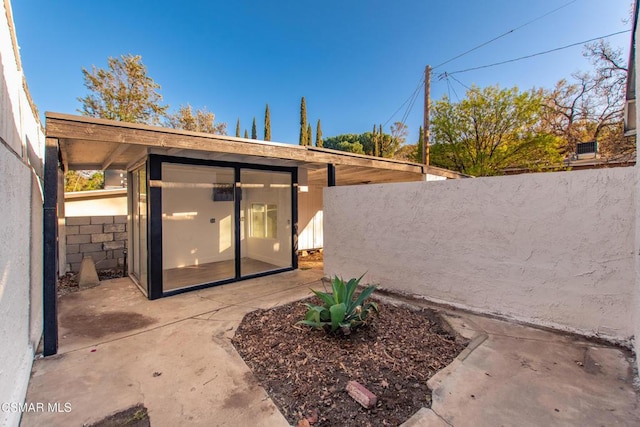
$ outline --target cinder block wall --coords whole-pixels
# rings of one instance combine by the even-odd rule
[[[127,215],[120,216],[99,216],[69,217],[65,218],[67,271],[78,272],[83,258],[89,256],[95,261],[97,271],[124,266],[124,256],[123,252],[127,244]]]

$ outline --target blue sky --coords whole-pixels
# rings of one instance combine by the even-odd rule
[[[229,134],[234,134],[236,119],[240,118],[242,129],[250,130],[253,117],[258,121],[258,135],[262,136],[265,104],[270,103],[273,141],[294,143],[298,142],[300,98],[306,96],[308,117],[314,128],[320,118],[324,136],[369,131],[374,124],[386,123],[385,132],[394,121],[401,120],[406,108],[391,117],[417,87],[426,64],[435,66],[467,50],[556,9],[572,0],[447,0],[327,0],[320,2],[298,1],[221,1],[111,0],[107,1],[65,0],[13,0],[12,5],[24,71],[33,98],[39,110],[78,114],[78,97],[86,95],[80,68],[105,67],[108,56],[140,54],[150,76],[163,87],[160,92],[173,111],[187,102],[196,108],[205,107],[216,114],[216,121],[227,121]],[[630,0],[576,0],[561,9],[451,63],[434,70],[431,99],[437,100],[446,93],[463,96],[465,89],[458,81],[437,79],[439,74],[524,56],[630,28],[631,24],[623,22],[629,15]],[[590,64],[583,58],[580,46],[547,55],[455,76],[463,85],[518,87],[522,89],[553,86],[560,78],[569,78],[572,72],[590,70]],[[407,142],[415,142],[422,119],[422,94],[405,119],[411,133]],[[628,51],[630,33],[609,38],[612,45]]]

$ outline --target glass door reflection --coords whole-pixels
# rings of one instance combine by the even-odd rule
[[[291,183],[291,173],[246,169],[242,168],[240,173],[241,189],[240,211],[241,255],[240,271],[242,277],[249,276],[292,266]]]
[[[235,225],[234,168],[188,165],[163,162],[162,167],[162,237],[163,259],[163,292],[235,278]]]

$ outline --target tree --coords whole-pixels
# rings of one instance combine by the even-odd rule
[[[376,127],[374,123],[373,130],[372,135],[373,135],[372,139],[373,145],[373,155],[377,157],[379,157],[379,150],[380,144],[379,140],[381,135],[378,134]]]
[[[78,99],[82,104],[82,108],[78,110],[83,115],[127,122],[151,124],[159,124],[168,109],[168,105],[161,105],[162,97],[158,92],[160,85],[147,75],[147,69],[141,60],[141,56],[128,54],[118,58],[108,57],[108,69],[97,68],[93,65],[91,72],[82,67],[85,87],[92,93]]]
[[[412,160],[417,163],[424,163],[423,154],[422,154],[424,143],[424,130],[422,126],[420,126],[419,131],[419,136],[415,153]]]
[[[266,141],[270,141],[271,139],[271,128],[270,111],[269,106],[270,105],[266,104],[265,117],[264,139]]]
[[[560,138],[562,142],[562,150],[567,156],[576,153],[576,143],[597,140],[602,154],[607,157],[616,158],[635,158],[635,137],[624,137],[623,120],[627,73],[621,50],[612,48],[607,41],[601,40],[586,45],[583,55],[591,60],[595,70],[590,73],[581,72],[572,74],[573,81],[561,79],[552,90],[543,91],[543,124],[545,129]]]
[[[316,147],[323,147],[322,131],[321,126],[321,122],[319,118],[317,122],[316,135]]]
[[[360,141],[360,135],[356,134],[343,134],[337,136],[324,139],[323,146],[326,148],[349,152],[360,154],[366,154]]]
[[[307,145],[311,145],[312,141],[313,141],[312,132],[312,127],[310,123],[309,123],[307,127],[307,135],[306,137]]]
[[[206,110],[207,107],[193,111],[191,105],[187,104],[186,106],[181,106],[176,113],[167,115],[165,121],[165,125],[170,128],[221,135],[226,135],[226,123],[215,123],[215,114]]]
[[[413,162],[415,161],[416,145],[414,144],[405,144],[398,149],[394,155],[394,159],[405,161]]]
[[[431,164],[478,176],[495,175],[502,173],[505,168],[516,167],[540,168],[558,165],[561,161],[557,138],[541,129],[540,124],[542,99],[538,92],[520,92],[517,88],[501,89],[497,86],[490,86],[483,89],[472,87],[466,92],[466,98],[457,103],[451,103],[446,96],[435,103],[432,114],[432,133],[434,137],[434,143],[430,148]]]
[[[257,129],[255,116],[253,119],[251,135],[251,139],[257,139]]]
[[[249,138],[248,132],[245,128],[244,134],[244,138],[247,139]]]
[[[408,132],[407,127],[403,122],[395,122],[391,127],[391,134],[390,138],[386,138],[382,132],[380,127],[380,135],[378,140],[379,144],[379,156],[390,158],[394,156],[396,152],[405,141]]]
[[[104,172],[84,171],[78,171],[70,170],[65,173],[65,179],[64,190],[65,192],[84,191],[104,189]]]
[[[305,146],[310,144],[310,141],[307,140],[308,133],[307,130],[307,123],[306,102],[305,97],[302,97],[301,101],[300,114],[300,130],[299,145]]]
[[[236,137],[240,137],[241,136],[240,132],[240,120],[239,118],[237,119],[235,135]]]

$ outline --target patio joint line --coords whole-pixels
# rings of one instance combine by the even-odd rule
[[[545,342],[554,343],[554,342],[567,344],[565,343],[567,342],[552,340],[554,339],[532,338],[526,337],[516,336],[505,334],[497,333],[493,333],[485,331],[485,333],[491,336],[492,336],[515,339],[519,340],[528,341]]]
[[[430,408],[432,412],[446,424],[449,426],[454,427],[454,425],[453,424],[449,422],[439,414],[432,408]]]

